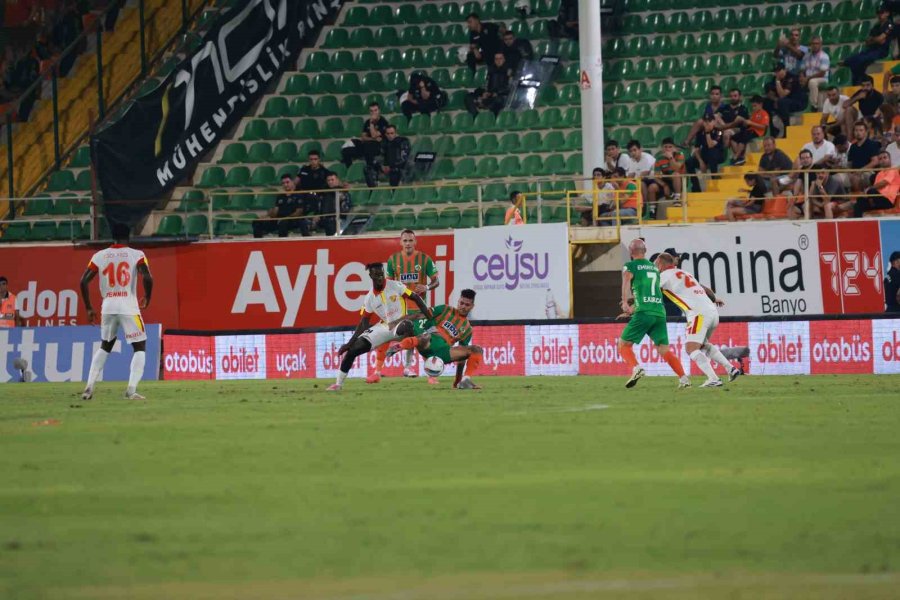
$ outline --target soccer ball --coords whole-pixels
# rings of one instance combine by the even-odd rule
[[[444,362],[440,357],[433,356],[426,359],[424,363],[424,370],[427,375],[431,377],[437,377],[442,374],[445,366]]]

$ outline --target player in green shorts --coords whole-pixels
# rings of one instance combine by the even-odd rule
[[[645,335],[649,336],[658,349],[659,354],[670,366],[679,377],[679,387],[690,387],[691,383],[684,371],[679,359],[670,351],[666,325],[666,317],[663,301],[663,294],[659,284],[660,273],[654,264],[646,259],[646,246],[641,238],[631,241],[628,247],[631,260],[624,265],[622,276],[622,296],[621,307],[624,312],[621,316],[631,316],[630,322],[626,326],[618,343],[619,352],[632,371],[632,375],[626,383],[626,388],[632,388],[645,373],[644,369],[639,365],[632,346],[641,342]]]

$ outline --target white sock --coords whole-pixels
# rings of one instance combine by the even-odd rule
[[[109,355],[109,353],[100,348],[93,354],[88,380],[86,385],[86,389],[93,389],[94,386],[99,377],[102,373],[107,359]]]
[[[414,350],[406,350],[404,357],[404,368],[411,368],[413,364],[414,354]]]
[[[135,393],[138,384],[142,377],[145,365],[146,355],[145,351],[135,351],[133,355],[130,367],[130,374],[126,393],[130,395]]]
[[[348,375],[348,373],[344,373],[343,371],[339,371],[338,375],[337,376],[337,384],[342,386],[344,382]]]
[[[708,357],[704,353],[699,350],[695,350],[690,355],[690,357],[701,370],[710,380],[717,380],[718,378],[712,366]]]
[[[707,343],[703,348],[706,354],[711,360],[720,365],[729,373],[735,369],[734,365],[723,355],[717,346]]]

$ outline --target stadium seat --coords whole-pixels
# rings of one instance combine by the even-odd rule
[[[199,190],[187,190],[181,198],[177,211],[180,212],[196,212],[205,210],[206,204],[203,191]]]
[[[372,231],[383,231],[393,229],[393,216],[391,212],[386,210],[387,211],[380,211],[374,215],[368,229]]]
[[[247,153],[246,162],[251,163],[258,163],[267,162],[272,159],[273,154],[272,145],[267,142],[256,142],[250,146],[249,150]]]
[[[56,222],[35,222],[26,236],[29,241],[50,241],[58,238],[58,230]]]
[[[74,189],[75,183],[75,177],[72,171],[65,170],[62,170],[51,173],[48,183],[47,190],[49,192],[55,192]]]
[[[498,153],[499,147],[499,142],[497,136],[493,134],[485,134],[478,138],[476,145],[473,151],[474,154],[482,155]]]
[[[439,215],[437,226],[438,229],[451,229],[455,228],[460,224],[461,214],[459,209],[454,207],[449,207],[442,210]]]
[[[225,164],[238,164],[248,162],[248,154],[246,146],[242,143],[235,143],[227,145],[219,162]]]
[[[38,216],[47,214],[51,212],[52,202],[50,198],[44,197],[37,197],[28,200],[25,204],[24,216]]]
[[[495,226],[504,224],[505,216],[505,209],[501,206],[491,206],[484,211],[484,226]]]
[[[225,173],[224,168],[212,166],[213,167],[208,167],[202,172],[201,179],[197,186],[203,188],[219,187],[223,185],[225,180]]]
[[[394,229],[414,229],[416,224],[416,219],[414,211],[411,209],[401,209],[394,214],[393,225]]]
[[[184,225],[181,216],[177,215],[164,215],[160,221],[156,231],[154,235],[161,237],[169,237],[181,235]]]
[[[459,224],[456,226],[462,229],[478,227],[479,213],[477,208],[467,208],[461,212]]]
[[[73,155],[69,164],[69,168],[85,168],[90,166],[91,162],[90,147],[85,145],[78,148]]]

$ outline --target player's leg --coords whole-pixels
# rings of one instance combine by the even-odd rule
[[[355,341],[344,355],[337,375],[336,382],[327,388],[330,391],[339,391],[349,373],[356,358],[370,351],[372,347],[371,342],[365,336],[371,329],[364,333]]]
[[[115,344],[119,321],[118,315],[109,315],[103,314],[101,317],[101,343],[100,347],[93,355],[87,383],[82,395],[82,400],[90,400],[93,395],[94,386],[102,373],[107,359]]]
[[[686,374],[679,358],[670,349],[665,317],[663,316],[654,316],[652,322],[649,326],[647,334],[656,346],[660,355],[667,363],[679,378],[679,387],[690,387],[691,383],[689,378]]]
[[[710,340],[719,323],[719,319],[718,314],[710,317],[710,324],[707,330],[705,339],[701,349],[712,361],[722,366],[729,375],[729,382],[733,381],[742,374],[742,371],[734,366],[716,345],[712,344]]]
[[[140,400],[146,399],[141,395],[137,393],[137,386],[142,377],[146,361],[146,331],[141,315],[122,315],[120,319],[120,324],[125,335],[125,340],[132,345],[133,353],[130,369],[128,384],[125,393],[125,399]]]
[[[376,362],[374,371],[372,375],[366,377],[366,382],[371,384],[380,382],[382,369],[390,342],[405,337],[413,332],[412,324],[407,319],[397,324],[393,330],[386,324],[382,323],[371,328],[364,333],[369,341],[372,348],[376,348]]]
[[[716,387],[721,385],[721,382],[716,374],[708,356],[702,350],[702,346],[706,339],[706,332],[709,327],[709,320],[704,315],[698,314],[689,315],[686,327],[686,349],[691,359],[707,377],[706,382],[700,387]]]
[[[618,342],[618,349],[626,364],[631,371],[631,375],[629,379],[626,383],[626,388],[630,388],[634,386],[640,378],[644,376],[645,372],[643,368],[639,365],[633,350],[633,345],[640,343],[647,331],[647,321],[645,313],[634,313],[625,328]]]

